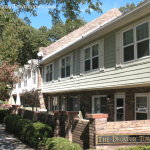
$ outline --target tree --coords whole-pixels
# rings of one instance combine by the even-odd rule
[[[20,63],[22,65],[26,63],[27,63],[28,60],[32,58],[37,58],[37,56],[38,48],[42,46],[46,46],[51,43],[50,42],[48,39],[48,35],[46,32],[42,32],[42,30],[38,30],[28,25],[23,21],[17,17],[13,11],[9,9],[1,9],[0,7],[0,28],[1,26],[0,35],[0,46],[1,44],[0,51],[0,61],[6,61],[12,64],[13,64],[16,62]]]
[[[136,5],[135,3],[130,3],[132,4],[127,3],[126,6],[123,6],[118,9],[123,13],[126,13],[130,11],[143,4],[144,3],[148,2],[150,0],[144,0],[140,2]]]
[[[15,76],[15,71],[17,67],[17,65],[16,64],[12,65],[7,62],[2,62],[4,63],[0,65],[0,70],[3,70],[1,71],[0,72],[0,99],[4,99],[3,100],[9,97],[10,95],[11,90],[13,89],[13,84],[19,80],[17,76],[16,74]]]
[[[63,23],[62,21],[57,24],[54,24],[50,30],[48,31],[49,35],[49,40],[50,38],[51,42],[54,42],[58,40],[64,36],[77,29],[82,26],[86,23],[83,19],[78,19],[76,20],[71,20],[73,21],[69,20],[65,22],[67,23]]]
[[[92,10],[99,12],[101,12],[102,11],[100,7],[101,7],[102,3],[101,4],[100,0],[64,0],[37,0],[21,0],[23,1],[17,0],[1,0],[0,3],[1,5],[5,5],[7,6],[11,4],[11,5],[15,5],[17,6],[15,9],[16,13],[19,14],[21,13],[19,12],[27,12],[35,16],[37,15],[37,11],[36,11],[38,6],[44,5],[45,7],[48,6],[50,7],[49,12],[50,15],[54,18],[59,20],[61,14],[68,20],[76,20],[80,13],[81,13],[80,6],[83,5],[88,8],[85,9],[86,14],[87,13],[91,13]],[[26,17],[25,20],[28,20]]]

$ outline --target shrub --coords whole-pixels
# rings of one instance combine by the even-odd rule
[[[32,122],[31,120],[25,119],[16,115],[10,115],[5,118],[6,129],[11,132],[15,134],[17,136],[24,142],[31,146],[36,148],[45,144],[47,138],[52,137],[53,134],[52,129],[51,127],[45,124],[38,122]]]
[[[9,110],[7,109],[0,109],[0,123],[3,123],[4,121],[5,115],[6,117],[9,113]]]
[[[65,138],[59,137],[56,137],[52,138],[48,138],[46,142],[46,147],[45,145],[46,150],[82,150],[82,149],[78,144],[74,143],[73,143],[67,139]]]
[[[150,150],[150,146],[134,146],[136,147],[133,147],[121,148],[117,150]]]

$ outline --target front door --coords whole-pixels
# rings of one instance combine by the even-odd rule
[[[123,94],[118,94],[116,95],[115,96],[115,121],[124,121],[125,119],[125,95]]]

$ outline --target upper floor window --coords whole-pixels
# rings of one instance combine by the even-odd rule
[[[85,71],[89,71],[92,70],[100,68],[99,67],[99,45],[97,44],[94,45],[85,49],[84,54],[85,52],[85,58],[84,67]]]
[[[69,77],[71,73],[70,74],[71,68],[71,61],[70,56],[67,56],[61,59],[61,78]]]
[[[34,71],[36,70],[32,71],[32,80],[33,84],[36,84],[36,71]]]
[[[150,55],[149,54],[149,50],[150,52],[149,46],[150,40],[149,42],[150,37],[149,32],[149,23],[147,22],[142,24],[141,24],[124,32],[123,33],[123,57],[124,55],[123,60],[125,62],[130,61],[136,59],[142,58],[142,57]]]
[[[46,82],[52,81],[53,79],[53,64],[49,64],[51,65],[46,66]]]

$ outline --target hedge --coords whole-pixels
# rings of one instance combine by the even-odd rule
[[[58,137],[52,137],[54,138],[49,138],[47,139],[45,149],[48,150],[82,150],[82,148],[78,145],[80,144],[73,143],[67,139],[66,138]]]
[[[3,123],[4,121],[5,116],[9,114],[9,110],[7,109],[0,109],[0,123]]]
[[[14,134],[24,142],[30,146],[36,148],[41,147],[45,145],[46,139],[53,136],[53,132],[51,127],[47,125],[40,122],[34,122],[30,120],[22,118],[22,117],[15,115],[8,115],[10,116],[6,116],[5,121],[6,126],[6,130],[7,130]]]
[[[136,147],[133,147],[121,148],[117,150],[150,150],[150,146],[134,146]]]

